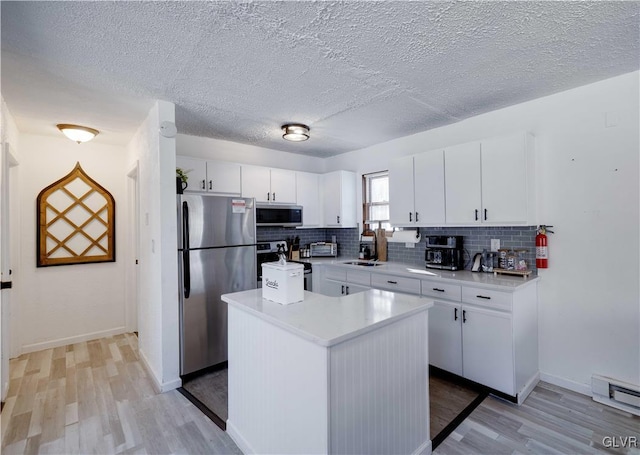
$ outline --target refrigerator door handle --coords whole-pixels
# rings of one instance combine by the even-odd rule
[[[189,298],[190,292],[190,256],[189,245],[189,215],[188,204],[185,200],[183,203],[182,217],[183,229],[183,260],[184,288],[184,298]]]

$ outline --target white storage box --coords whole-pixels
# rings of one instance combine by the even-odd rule
[[[303,278],[304,268],[303,264],[287,263],[281,266],[278,262],[262,263],[262,295],[264,299],[270,300],[284,305],[297,302],[303,301],[304,297],[304,283]]]

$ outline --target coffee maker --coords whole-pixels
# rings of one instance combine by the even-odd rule
[[[463,268],[463,236],[428,236],[426,239],[425,262],[427,268],[431,268],[456,271]]]

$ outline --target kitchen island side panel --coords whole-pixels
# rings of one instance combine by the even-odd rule
[[[330,453],[337,454],[431,453],[431,444],[429,430],[428,349],[428,312],[424,311],[379,329],[331,347],[329,356],[330,376]]]
[[[280,328],[229,304],[228,311],[229,322],[228,341],[229,356],[228,397],[229,417],[227,421],[227,431],[244,453],[313,454],[328,453],[328,409],[327,349]]]

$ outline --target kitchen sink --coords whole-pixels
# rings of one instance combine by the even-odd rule
[[[383,264],[376,262],[368,262],[356,261],[352,261],[350,262],[345,262],[344,264],[352,265],[365,266],[373,267],[374,266],[379,266]]]

